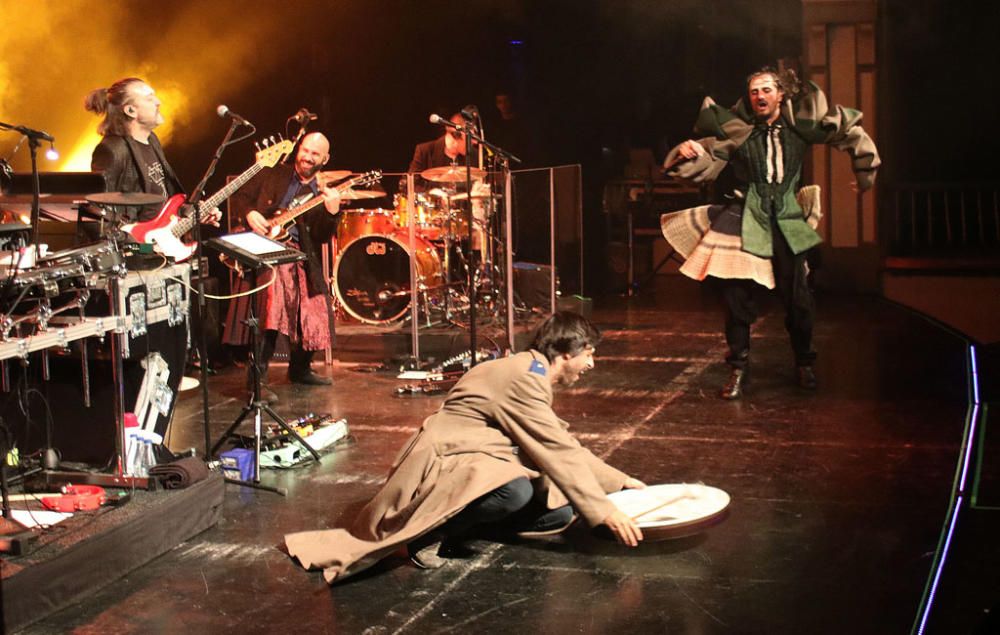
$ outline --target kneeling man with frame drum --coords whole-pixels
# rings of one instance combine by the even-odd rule
[[[608,500],[606,494],[626,488],[645,488],[645,484],[610,466],[583,447],[569,432],[569,425],[552,411],[553,386],[570,386],[594,366],[594,352],[601,335],[594,325],[576,313],[560,312],[549,317],[537,330],[529,351],[484,363],[472,368],[449,393],[438,412],[426,419],[400,452],[384,485],[348,528],[294,533],[285,536],[287,551],[307,568],[323,568],[326,581],[333,583],[369,567],[405,544],[413,563],[424,568],[437,568],[470,530],[481,525],[499,525],[522,535],[556,533],[570,524],[578,512],[590,526],[605,525],[623,545],[636,546],[643,538],[638,525]]]

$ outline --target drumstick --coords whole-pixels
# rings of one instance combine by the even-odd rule
[[[634,521],[641,517],[651,513],[678,501],[689,497],[689,493],[686,492],[682,494],[666,501],[660,503],[655,506],[636,515],[631,516],[631,520]]]

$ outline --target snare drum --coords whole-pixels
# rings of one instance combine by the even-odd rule
[[[442,283],[441,263],[437,251],[430,243],[418,236],[410,249],[407,234],[397,230],[395,234],[361,236],[341,250],[334,271],[334,291],[340,304],[348,314],[363,322],[374,324],[385,324],[395,321],[407,313],[411,304],[410,258],[415,259],[418,291],[439,287]]]
[[[394,230],[392,210],[380,209],[349,209],[342,212],[337,234],[339,247],[342,249],[355,240],[361,237],[376,234],[391,234]]]

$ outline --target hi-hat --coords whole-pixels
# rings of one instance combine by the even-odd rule
[[[340,196],[341,200],[355,200],[379,198],[388,195],[384,192],[380,191],[347,189],[340,192]]]
[[[420,176],[427,180],[439,182],[448,182],[453,183],[465,181],[467,178],[467,172],[465,167],[461,166],[446,166],[444,167],[432,168],[421,172]],[[476,168],[471,168],[471,179],[483,179],[486,175],[486,171]]]
[[[101,205],[142,206],[147,205],[162,204],[165,200],[163,197],[158,195],[141,192],[134,193],[114,192],[88,194],[85,198],[88,202]]]

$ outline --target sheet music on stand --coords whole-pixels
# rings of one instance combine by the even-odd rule
[[[302,251],[288,247],[284,244],[270,239],[253,232],[242,232],[221,236],[208,240],[205,244],[221,252],[234,259],[242,265],[252,269],[258,269],[264,266],[272,266],[305,260],[306,256]]]

